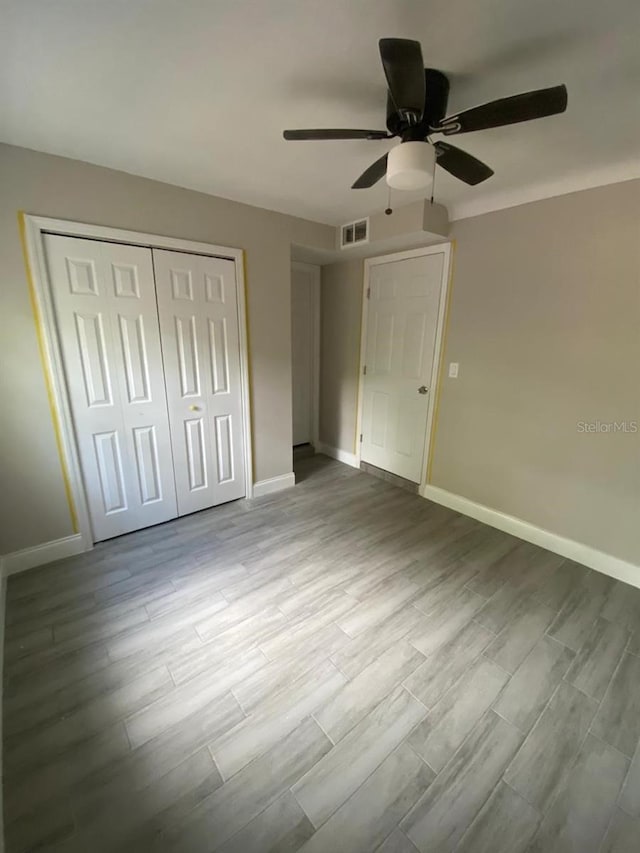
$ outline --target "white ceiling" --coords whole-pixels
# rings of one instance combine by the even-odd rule
[[[640,176],[640,3],[636,0],[313,0],[4,0],[0,41],[0,140],[83,160],[277,210],[336,224],[387,206],[384,182],[370,190],[351,191],[351,182],[391,144],[365,141],[301,143],[285,142],[280,132],[286,127],[384,127],[386,87],[376,44],[382,35],[420,39],[426,65],[444,70],[451,78],[450,112],[510,94],[564,82],[569,88],[569,109],[565,115],[451,139],[491,165],[497,174],[483,185],[470,188],[438,170],[435,198],[456,211],[502,206],[505,201],[554,193],[560,186]],[[395,205],[413,198],[398,194]]]

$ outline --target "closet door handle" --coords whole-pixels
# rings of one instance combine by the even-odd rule
[[[192,411],[200,411],[200,407],[194,404],[193,404],[189,406],[189,410]]]

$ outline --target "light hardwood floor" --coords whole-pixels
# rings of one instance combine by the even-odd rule
[[[632,851],[640,850],[640,591],[482,525],[361,472],[320,456],[299,462],[297,487],[267,498],[230,504],[99,545],[93,552],[10,578],[7,593],[4,702],[4,797],[8,852],[90,853],[132,851],[391,853],[462,851],[469,853]]]

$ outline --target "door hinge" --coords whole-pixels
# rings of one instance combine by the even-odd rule
[[[370,299],[370,295],[371,291],[370,287],[367,287],[367,291],[366,293],[367,299]]]
[[[363,375],[366,375],[367,373],[367,368],[366,364],[363,368]]]
[[[363,435],[361,432],[359,439],[360,443],[364,442],[363,441]]]

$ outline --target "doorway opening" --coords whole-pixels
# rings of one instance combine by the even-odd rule
[[[292,438],[294,461],[314,454],[318,443],[320,333],[320,266],[293,261],[291,271],[292,409]]]

